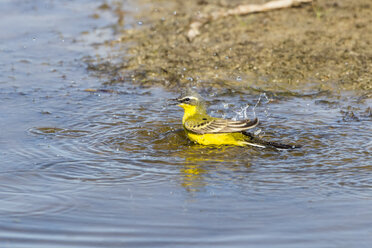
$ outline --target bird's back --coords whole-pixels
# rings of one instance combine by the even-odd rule
[[[243,131],[252,128],[258,124],[258,118],[252,121],[248,120],[236,121],[219,118],[212,117],[206,114],[195,113],[194,115],[191,115],[184,119],[183,126],[187,135],[189,139],[196,143],[204,145],[234,145],[243,146],[247,145],[247,140],[251,140],[246,136],[241,132]]]

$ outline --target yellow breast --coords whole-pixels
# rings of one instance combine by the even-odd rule
[[[192,133],[187,130],[185,130],[186,133],[189,139],[194,142],[203,145],[233,145],[242,146],[246,145],[246,143],[244,139],[244,135],[240,133],[230,133],[210,134],[198,134]]]

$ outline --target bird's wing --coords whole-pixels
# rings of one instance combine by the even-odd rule
[[[244,120],[236,121],[224,119],[216,118],[192,118],[185,121],[184,126],[188,131],[199,134],[216,133],[228,133],[241,132],[248,129],[255,127],[259,122],[257,118],[253,120]]]

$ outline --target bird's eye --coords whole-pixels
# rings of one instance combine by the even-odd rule
[[[190,101],[190,98],[185,98],[184,101]]]

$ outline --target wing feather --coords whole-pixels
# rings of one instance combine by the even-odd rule
[[[216,118],[210,118],[207,120],[203,119],[196,119],[188,120],[184,123],[184,127],[189,131],[199,134],[216,133],[226,133],[241,132],[254,127],[258,125],[259,121],[256,117],[254,120],[246,120],[236,121],[224,119]]]

